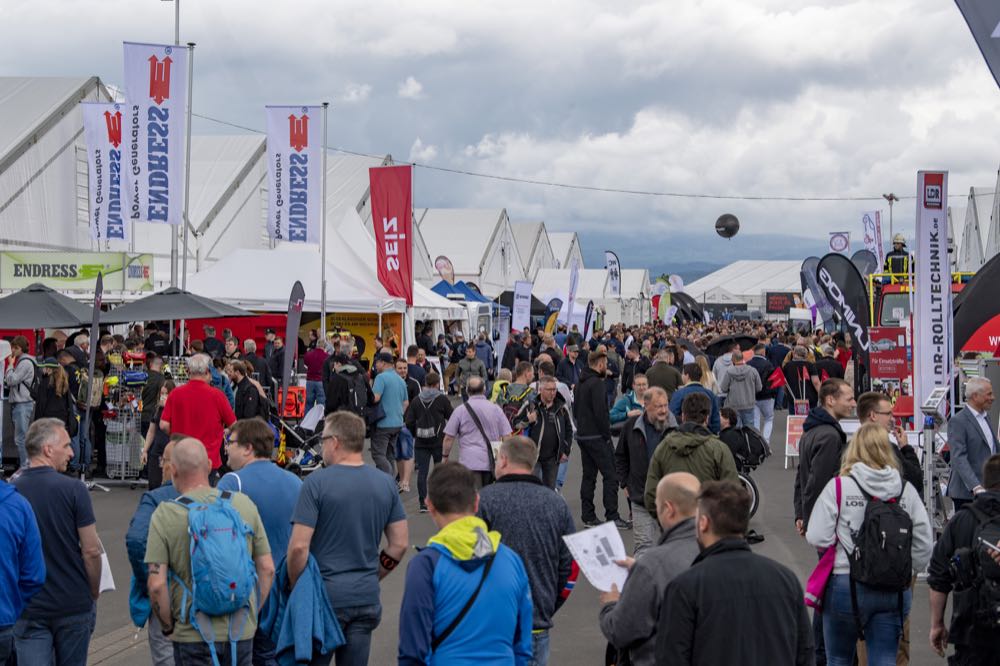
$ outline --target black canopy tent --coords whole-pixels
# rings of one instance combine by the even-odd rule
[[[535,316],[544,317],[546,310],[546,304],[541,301],[533,295],[531,296],[530,316]],[[513,291],[508,290],[501,293],[495,300],[497,303],[513,310]]]
[[[78,302],[43,285],[36,283],[0,299],[0,326],[7,329],[67,328],[80,326],[89,322],[92,314],[92,307]]]
[[[193,294],[175,287],[171,287],[160,292],[155,293],[101,314],[101,324],[111,324],[152,321],[239,317],[254,316],[253,313],[222,302]]]
[[[757,341],[755,337],[747,335],[724,335],[713,339],[707,346],[705,351],[712,356],[718,356],[726,351],[729,346],[733,343],[737,343],[741,351],[751,350],[756,345]]]

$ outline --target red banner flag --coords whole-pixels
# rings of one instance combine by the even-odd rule
[[[774,389],[787,385],[787,380],[783,372],[782,368],[779,367],[774,370],[768,378],[769,388]]]
[[[411,166],[371,167],[370,172],[371,205],[375,233],[378,279],[391,296],[403,298],[410,307],[413,303],[412,230],[412,197],[411,193],[412,171]]]

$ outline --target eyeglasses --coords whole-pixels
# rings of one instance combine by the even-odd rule
[[[336,435],[329,435],[323,434],[325,435],[321,435],[320,439],[321,443],[325,443],[327,440],[336,439]]]
[[[887,411],[876,411],[873,413],[883,416],[892,416],[893,412],[891,410]]]

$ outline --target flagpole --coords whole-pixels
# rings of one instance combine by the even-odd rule
[[[186,289],[187,265],[188,254],[189,204],[191,157],[192,96],[193,88],[193,56],[195,43],[189,41],[187,45],[189,49],[188,60],[186,114],[186,144],[185,165],[184,202],[182,219],[183,229],[183,249],[181,283],[182,289]]]
[[[170,287],[177,287],[178,257],[178,235],[176,229],[171,228],[170,279]],[[180,46],[180,0],[174,0],[175,8],[174,43],[175,46]],[[171,328],[171,336],[173,336],[173,331]]]
[[[319,342],[322,346],[326,344],[327,315],[326,310],[326,256],[327,228],[326,216],[327,204],[326,200],[327,192],[327,140],[329,102],[323,102],[323,132],[322,175],[321,230],[321,324],[320,328],[321,334]]]

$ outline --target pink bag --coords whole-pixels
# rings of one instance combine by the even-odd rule
[[[824,551],[818,563],[811,574],[806,584],[804,595],[804,601],[807,606],[821,610],[826,586],[833,572],[836,558],[836,551],[839,541],[836,535],[836,528],[839,523],[841,500],[841,477],[837,476],[835,480],[835,484],[837,507],[837,520],[835,524],[835,542]]]

